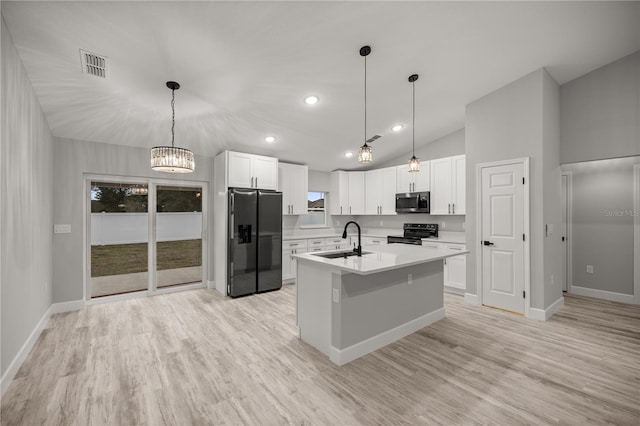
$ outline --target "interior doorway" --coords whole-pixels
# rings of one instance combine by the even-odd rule
[[[111,177],[94,177],[87,180],[89,191],[87,238],[87,267],[86,300],[113,297],[121,297],[138,293],[149,294],[181,288],[202,287],[206,281],[206,183],[187,183],[133,178]]]
[[[570,172],[563,172],[561,176],[562,212],[561,237],[563,244],[563,257],[562,261],[563,267],[563,281],[562,286],[563,292],[570,292],[572,279],[571,232],[571,218],[572,214],[571,201],[571,189],[572,177]]]
[[[480,287],[481,304],[529,316],[529,231],[528,158],[511,160],[477,165],[478,216],[477,229],[481,247],[478,251],[478,282]]]

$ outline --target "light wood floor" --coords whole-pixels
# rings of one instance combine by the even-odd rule
[[[566,297],[566,306],[546,324],[496,310],[464,304],[460,296],[446,295],[446,319],[340,368],[297,338],[294,323],[294,287],[288,286],[280,291],[235,300],[224,298],[210,290],[196,290],[89,307],[82,311],[54,315],[1,401],[2,425],[132,425],[246,424],[257,425],[302,424],[334,425],[413,424],[465,425],[472,424],[512,425],[537,424],[587,425],[592,424],[640,425],[640,307],[577,297]]]

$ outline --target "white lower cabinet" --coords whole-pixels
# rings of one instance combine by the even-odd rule
[[[385,244],[386,242],[386,238],[382,237],[362,237],[362,245],[374,245]]]
[[[307,240],[288,240],[283,242],[282,246],[283,250],[282,257],[282,278],[283,282],[292,282],[295,280],[296,272],[296,261],[290,256],[293,254],[298,254],[307,252]]]
[[[444,286],[447,287],[462,290],[466,290],[466,255],[460,255],[444,259]],[[431,242],[427,243],[423,242],[423,247],[447,248],[453,250],[458,250],[462,251],[466,249],[464,244],[446,243]]]

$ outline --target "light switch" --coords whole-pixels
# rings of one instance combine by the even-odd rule
[[[56,234],[67,233],[71,233],[71,225],[69,224],[54,224],[54,233]]]

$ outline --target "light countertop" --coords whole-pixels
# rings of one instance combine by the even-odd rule
[[[315,255],[321,253],[336,252],[332,250],[321,252],[298,254],[292,256],[300,261],[311,262],[324,266],[362,275],[367,275],[423,263],[442,260],[442,259],[468,253],[469,251],[452,250],[445,248],[426,247],[406,244],[382,244],[362,247],[363,257],[353,256],[345,258],[329,259]]]
[[[465,232],[451,231],[439,231],[439,238],[433,238],[425,239],[425,242],[430,241],[442,243],[450,243],[465,244],[466,242]],[[310,233],[302,235],[303,234],[283,234],[283,240],[293,240],[325,238],[332,238],[341,237],[341,232],[339,233]],[[389,235],[402,236],[404,231],[400,230],[384,230],[371,229],[362,231],[362,237],[374,237],[385,238]],[[350,236],[357,236],[357,233],[351,231],[347,233]]]

